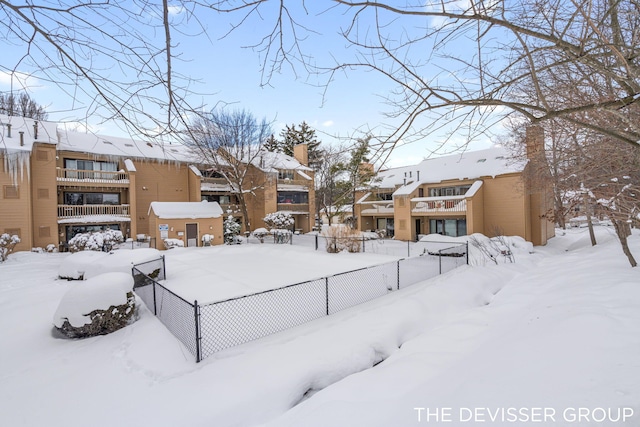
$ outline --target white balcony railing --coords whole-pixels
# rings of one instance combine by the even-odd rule
[[[464,213],[467,209],[465,196],[447,196],[445,197],[429,197],[412,199],[411,204],[411,209],[412,213]]]
[[[361,207],[361,214],[389,214],[393,215],[394,211],[394,201],[366,201],[358,203]]]
[[[129,216],[130,208],[130,204],[116,205],[110,205],[98,204],[94,205],[58,205],[58,219],[77,218],[88,216],[104,215],[119,216]]]
[[[63,169],[57,169],[57,181],[64,182],[81,182],[104,183],[112,183],[116,182],[121,183],[128,183],[129,179],[128,173],[123,171],[104,171],[84,170],[80,170],[61,168]]]

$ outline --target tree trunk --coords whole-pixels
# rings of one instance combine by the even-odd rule
[[[624,253],[627,257],[632,267],[636,267],[637,263],[630,250],[628,244],[627,238],[631,233],[629,224],[625,222],[618,220],[614,220],[614,224],[616,232],[618,236]]]
[[[594,246],[597,244],[593,227],[592,218],[590,212],[590,210],[588,204],[588,199],[586,193],[583,196],[583,203],[585,207],[585,209],[587,220],[588,227],[592,246]]]

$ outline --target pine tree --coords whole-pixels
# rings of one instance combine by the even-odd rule
[[[281,145],[280,141],[277,140],[273,134],[265,141],[265,142],[263,146],[265,150],[269,151],[270,152],[280,152],[281,150]]]
[[[322,151],[319,147],[321,142],[317,139],[316,131],[304,121],[299,126],[299,130],[297,129],[295,124],[285,126],[285,129],[280,134],[282,141],[280,146],[283,153],[293,157],[294,153],[294,146],[299,144],[306,143],[308,147],[309,165],[312,169],[317,170],[322,161]]]

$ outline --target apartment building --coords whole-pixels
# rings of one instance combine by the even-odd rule
[[[200,164],[190,151],[182,145],[160,144],[121,138],[66,131],[54,123],[0,115],[0,232],[19,235],[22,241],[16,250],[28,250],[53,244],[64,248],[65,243],[77,233],[96,231],[107,228],[121,230],[126,237],[158,234],[151,227],[149,218],[151,202],[197,202],[208,200],[219,202],[225,213],[233,210],[238,190],[214,176],[203,177],[201,171],[210,171],[210,166]],[[269,168],[247,165],[263,184],[247,198],[247,205],[253,228],[263,225],[262,219],[266,214],[280,209],[291,211],[296,219],[296,229],[310,231],[314,208],[308,197],[313,197],[313,172],[301,162],[288,156],[277,155],[279,162],[269,162]],[[186,217],[183,231],[174,225],[178,238],[200,245],[199,231],[193,236],[186,236]],[[305,179],[304,183],[288,189],[278,177],[293,175]],[[304,161],[307,146],[296,149],[297,156]]]
[[[526,182],[524,173],[530,161],[514,161],[504,148],[496,147],[490,149],[461,153],[425,160],[417,165],[390,169],[378,172],[370,187],[358,195],[355,212],[360,230],[384,230],[388,236],[403,240],[417,240],[420,235],[433,234],[460,236],[478,233],[493,236],[497,233],[520,236],[536,245],[544,245],[554,234],[554,224],[546,218],[546,214],[551,206],[551,192],[544,188],[534,188]]]

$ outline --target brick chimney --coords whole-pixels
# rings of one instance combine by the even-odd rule
[[[303,165],[305,166],[309,166],[308,149],[308,144],[306,143],[302,143],[300,144],[294,145],[294,158]]]
[[[544,157],[544,131],[542,127],[534,125],[530,126],[526,129],[526,150],[527,158],[532,160],[540,157],[540,156]]]

